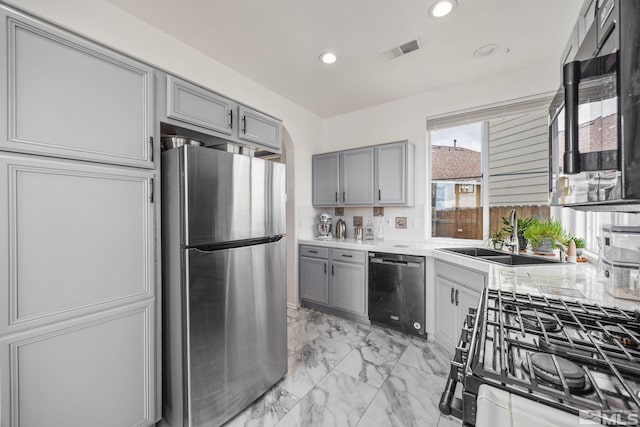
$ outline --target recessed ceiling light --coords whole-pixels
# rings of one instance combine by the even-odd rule
[[[488,44],[483,46],[482,46],[475,50],[473,54],[474,57],[478,57],[478,58],[490,56],[498,50],[499,46],[496,44]]]
[[[328,64],[332,64],[336,62],[337,58],[335,54],[331,52],[325,52],[320,55],[320,59],[323,63]]]
[[[443,17],[450,13],[457,5],[457,0],[438,0],[430,7],[429,12],[431,16],[438,18]]]

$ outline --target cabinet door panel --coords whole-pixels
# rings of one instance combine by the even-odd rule
[[[0,187],[0,200],[8,201],[0,210],[0,262],[8,268],[0,269],[0,311],[9,314],[0,320],[0,335],[11,330],[17,330],[136,300],[154,296],[154,206],[150,201],[153,172],[22,155],[2,154],[0,158],[0,172],[6,179]]]
[[[193,124],[225,134],[230,135],[232,132],[232,118],[233,102],[223,97],[205,89],[185,81],[176,78],[172,76],[167,76],[167,116],[171,118]]]
[[[240,106],[238,109],[239,113],[240,127],[238,135],[239,139],[257,143],[280,152],[281,146],[281,122],[256,111]]]
[[[341,309],[360,314],[366,314],[366,295],[365,291],[366,287],[366,272],[365,265],[344,263],[334,261],[332,264],[332,270],[331,291],[330,295],[331,305]]]
[[[396,144],[389,144],[376,147],[376,183],[375,187],[376,191],[375,197],[378,204],[402,204],[406,203],[406,179],[407,175],[406,166],[406,143],[400,143]]]
[[[154,340],[155,334],[154,301],[104,316],[93,316],[76,321],[68,322],[61,327],[39,329],[34,333],[13,335],[0,341],[0,375],[3,379],[0,390],[1,399],[0,424],[9,427],[26,426],[77,427],[92,426],[96,427],[152,425],[155,419],[155,377]]]
[[[300,257],[300,287],[301,299],[328,305],[329,301],[328,270],[328,260],[304,257]]]
[[[374,179],[374,164],[373,160],[374,154],[373,148],[363,148],[365,149],[350,150],[340,153],[340,174],[341,200],[344,205],[373,205],[374,201],[373,189]]]
[[[453,352],[460,334],[458,326],[457,312],[455,304],[455,293],[457,286],[453,283],[441,277],[436,276],[436,340],[448,351]]]
[[[477,308],[480,298],[480,293],[476,292],[460,286],[458,289],[457,300],[459,310],[458,329],[462,328],[465,320],[470,308]]]
[[[151,139],[153,132],[153,76],[152,69],[129,58],[55,28],[0,7],[0,31],[6,41],[0,45],[0,95],[0,107],[0,147],[10,150],[142,167],[153,167]]]
[[[339,182],[339,153],[328,153],[330,154],[317,155],[313,156],[313,176],[312,180],[313,188],[313,206],[335,206],[340,204],[338,200]]]

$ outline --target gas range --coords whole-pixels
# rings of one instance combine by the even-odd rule
[[[478,389],[485,384],[560,410],[607,425],[638,425],[640,414],[640,313],[576,301],[485,289],[482,296],[478,309],[470,309],[451,366],[450,374],[440,402],[440,412],[460,418],[466,425],[476,426]],[[454,397],[457,384],[462,384],[462,398]]]

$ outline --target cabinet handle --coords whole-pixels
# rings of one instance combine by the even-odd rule
[[[332,265],[332,269],[331,267],[332,272],[332,276],[336,275],[335,274],[335,265]]]
[[[307,252],[316,254],[319,252],[315,250],[310,250]]]
[[[152,177],[149,181],[150,188],[149,193],[149,197],[150,203],[154,203],[154,180]]]
[[[324,273],[326,276],[327,272],[327,265],[328,264],[324,263]]]
[[[243,116],[242,119],[242,133],[246,134],[246,116]]]
[[[341,256],[344,257],[351,258],[354,256],[350,255],[342,254]]]
[[[230,110],[229,113],[229,128],[232,128],[233,126],[233,110]]]
[[[455,289],[453,288],[451,288],[451,292],[450,297],[451,304],[454,304],[454,299]]]
[[[343,202],[346,202],[346,193],[347,192],[343,191],[343,195],[342,199],[343,197]]]
[[[459,304],[459,290],[456,290],[455,297],[455,305],[458,306]]]
[[[381,189],[379,189],[378,192],[378,199],[380,202],[381,198]]]
[[[149,139],[150,147],[150,161],[153,162],[154,160],[154,150],[153,137],[152,135]]]
[[[338,192],[336,192],[335,195],[335,201],[338,202]]]

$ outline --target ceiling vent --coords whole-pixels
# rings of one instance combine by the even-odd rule
[[[417,50],[421,48],[421,42],[417,39],[407,42],[383,52],[383,56],[388,60],[394,59],[412,52]]]

